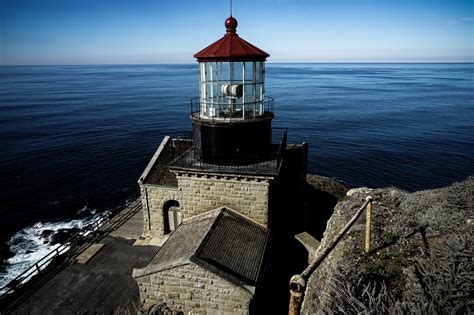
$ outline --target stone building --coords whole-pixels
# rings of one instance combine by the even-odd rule
[[[267,230],[264,226],[249,219],[228,208],[222,208],[206,212],[185,220],[167,241],[146,268],[135,270],[133,275],[138,283],[140,292],[145,308],[164,303],[175,311],[183,311],[197,313],[203,312],[208,314],[215,312],[233,314],[247,313],[262,269],[267,238]]]
[[[200,97],[191,100],[192,139],[165,137],[146,168],[139,180],[144,218],[142,243],[163,246],[146,268],[134,271],[134,276],[139,286],[141,301],[147,306],[166,303],[176,311],[247,313],[254,300],[254,294],[265,277],[265,257],[274,238],[285,245],[271,252],[282,252],[288,243],[287,236],[294,237],[294,222],[299,222],[299,211],[302,207],[300,195],[306,180],[307,144],[288,144],[286,129],[272,129],[273,109],[273,98],[265,96],[265,62],[268,54],[239,37],[236,32],[237,20],[231,16],[225,21],[226,33],[222,38],[194,55],[199,63]],[[263,281],[268,286],[272,286],[271,281]]]
[[[271,186],[278,174],[278,160],[276,159],[264,162],[259,165],[235,166],[219,166],[197,163],[193,165],[183,165],[180,160],[176,161],[174,157],[189,154],[191,142],[166,136],[162,142],[139,181],[144,212],[144,222],[143,237],[152,239],[155,244],[162,244],[175,229],[183,219],[194,216],[220,206],[228,206],[243,215],[265,226],[268,224],[268,214]]]

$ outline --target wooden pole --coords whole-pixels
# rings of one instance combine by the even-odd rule
[[[368,196],[367,199],[368,202],[366,212],[366,220],[365,239],[365,254],[369,253],[371,246],[371,226],[372,206],[372,197]]]

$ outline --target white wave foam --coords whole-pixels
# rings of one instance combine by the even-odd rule
[[[91,215],[92,215],[96,214],[97,210],[93,208],[90,208],[87,203],[85,206],[76,212],[76,215],[80,215],[87,214],[87,213]]]
[[[13,235],[7,243],[14,256],[8,259],[5,272],[0,273],[0,288],[1,288],[23,272],[32,266],[46,255],[60,246],[60,244],[50,244],[54,235],[61,230],[82,229],[93,222],[97,220],[101,223],[108,216],[109,211],[95,214],[96,210],[91,209],[86,206],[82,209],[87,210],[93,215],[83,219],[78,219],[66,221],[56,222],[37,223],[32,226],[24,228]],[[46,263],[42,268],[47,267]],[[5,293],[0,290],[0,294]],[[47,233],[44,231],[52,231]]]

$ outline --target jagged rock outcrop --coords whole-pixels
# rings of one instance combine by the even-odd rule
[[[338,203],[333,214],[327,224],[319,251],[329,243],[364,202],[368,195],[374,197],[372,236],[372,249],[369,254],[364,253],[364,239],[365,217],[361,217],[347,234],[309,279],[302,308],[302,314],[323,312],[350,313],[370,312],[379,313],[469,313],[474,311],[473,289],[474,277],[472,231],[473,227],[474,191],[474,176],[464,181],[445,188],[409,193],[395,188],[350,190],[343,200]]]

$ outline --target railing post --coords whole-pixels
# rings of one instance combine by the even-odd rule
[[[4,291],[0,295],[0,299],[2,299],[8,294],[17,290],[20,286],[28,281],[28,280],[34,273],[36,271],[38,275],[42,273],[51,261],[57,256],[64,254],[71,250],[71,248],[81,241],[85,242],[78,237],[78,236],[90,231],[93,231],[95,226],[100,229],[100,225],[98,221],[96,221],[87,226],[87,228],[82,231],[78,232],[69,238],[68,237],[67,241],[44,256],[35,263],[31,265],[25,270],[0,288],[0,291]],[[111,216],[117,213],[112,211]],[[45,267],[42,271],[40,265]],[[65,244],[69,244],[66,247]],[[52,255],[56,255],[52,257]]]
[[[366,199],[368,202],[366,210],[366,220],[365,239],[365,254],[369,253],[371,246],[371,226],[372,206],[372,202],[373,198],[369,195]]]
[[[35,265],[35,266],[38,274],[42,273],[41,272],[40,268],[37,262]]]

